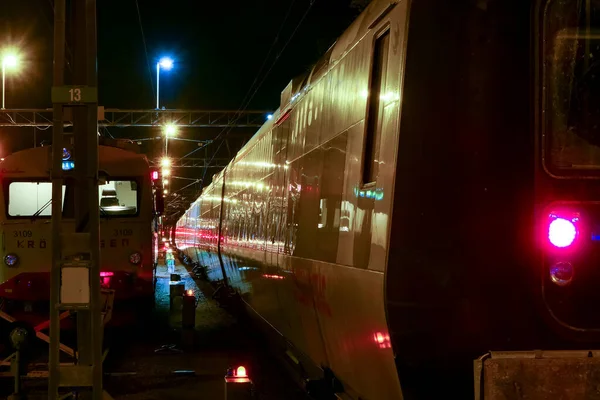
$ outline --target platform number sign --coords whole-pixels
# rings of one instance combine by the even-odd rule
[[[80,102],[81,100],[81,88],[71,88],[73,89],[69,89],[70,97],[71,102]]]
[[[97,103],[97,87],[81,86],[61,86],[52,88],[52,102],[73,105],[82,105],[88,103]]]

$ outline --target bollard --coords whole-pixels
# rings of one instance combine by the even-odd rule
[[[194,294],[192,290],[187,290],[184,294],[182,300],[182,344],[187,347],[192,347],[194,343],[195,313],[196,315],[196,299]]]
[[[187,290],[183,296],[182,319],[182,329],[195,329],[196,302],[196,298],[192,290]]]
[[[15,356],[11,362],[11,371],[14,375],[14,393],[9,398],[9,400],[18,400],[25,399],[25,395],[21,391],[21,375],[27,374],[26,366],[21,358],[21,353],[24,346],[26,346],[28,338],[28,332],[23,328],[17,326],[10,334],[10,339],[13,346],[16,350]]]
[[[170,284],[170,308],[172,311],[174,303],[174,302],[177,297],[182,297],[184,293],[185,287],[185,283],[181,281],[171,281]]]
[[[240,366],[234,369],[229,369],[225,377],[225,400],[245,400],[253,398],[253,383],[249,378],[245,366]]]

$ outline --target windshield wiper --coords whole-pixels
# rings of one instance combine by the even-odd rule
[[[108,219],[110,218],[110,214],[103,208],[105,207],[99,206],[99,209],[102,215],[106,217]]]
[[[52,202],[52,199],[51,199],[46,203],[38,210],[31,216],[31,218],[35,218],[39,216]]]

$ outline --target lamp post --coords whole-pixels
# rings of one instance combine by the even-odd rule
[[[168,143],[169,137],[174,136],[177,132],[177,127],[173,124],[168,124],[164,126],[163,130],[165,138],[165,157],[167,157],[168,153]]]
[[[13,68],[17,66],[18,60],[15,54],[7,54],[2,57],[2,63],[1,61],[2,67],[2,109],[5,109],[5,77],[7,68]]]
[[[157,80],[157,92],[156,99],[157,103],[156,108],[157,110],[160,109],[159,102],[159,90],[160,76],[160,72],[161,68],[166,69],[164,70],[169,70],[172,68],[173,64],[173,60],[167,57],[164,57],[160,59],[160,61],[156,64]]]

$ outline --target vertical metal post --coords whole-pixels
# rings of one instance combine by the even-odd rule
[[[102,400],[102,329],[100,308],[99,233],[98,182],[98,152],[97,101],[73,108],[74,149],[76,164],[74,170],[75,184],[75,233],[89,233],[89,246],[90,304],[89,310],[78,310],[77,315],[77,339],[79,356],[78,364],[84,366],[92,366],[92,391],[82,391],[80,398]],[[73,83],[77,85],[97,86],[96,41],[96,0],[91,0],[72,2],[73,12],[74,42]]]
[[[218,250],[218,257],[223,277],[224,286],[227,288],[229,287],[228,279],[224,265],[222,257],[221,249],[222,227],[222,223],[224,214],[225,200],[225,187],[227,171],[227,167],[225,167],[223,171],[223,178],[221,194],[220,214],[219,218],[217,250]]]
[[[90,213],[90,250],[92,262],[91,269],[91,298],[92,353],[94,365],[93,374],[94,400],[103,400],[102,381],[102,370],[103,358],[102,354],[103,332],[103,324],[101,312],[100,254],[100,227],[98,173],[99,168],[98,117],[98,105],[97,101],[87,106],[87,123],[88,131],[86,135],[88,139],[87,158],[87,171],[88,201]],[[86,0],[87,40],[87,50],[88,54],[87,63],[88,84],[97,88],[97,51],[96,0]]]
[[[21,350],[17,349],[15,357],[14,380],[14,392],[18,397],[21,393],[21,373],[22,369],[21,364],[22,360],[21,359]]]
[[[51,288],[50,301],[50,341],[49,364],[49,377],[48,396],[49,400],[58,400],[59,377],[60,325],[58,305],[60,296],[61,276],[60,266],[61,260],[61,232],[62,169],[63,116],[63,105],[55,103],[53,107],[53,136],[51,176],[52,180],[52,244]],[[53,85],[58,87],[64,85],[65,47],[65,24],[66,0],[55,0],[54,7],[54,70]]]
[[[73,12],[70,20],[73,32],[73,66],[72,87],[64,87],[65,28],[66,0],[55,0],[55,55],[53,96],[54,110],[54,126],[52,150],[52,196],[53,261],[51,282],[50,327],[51,338],[49,400],[58,399],[58,386],[79,387],[79,399],[101,400],[103,395],[102,388],[102,326],[100,305],[99,242],[98,173],[97,98],[96,0],[79,0],[70,2]],[[75,165],[69,185],[73,184],[75,199],[75,233],[62,232],[62,187],[64,178],[62,168],[63,130],[63,104],[71,104],[73,113],[73,128]],[[64,307],[77,309],[77,336],[78,340],[77,365],[70,373],[62,377],[59,362],[60,329],[59,309]],[[71,269],[74,261],[84,266],[89,274],[89,304],[73,305],[64,302],[60,295],[63,268],[69,264]],[[70,237],[87,239],[82,244],[71,248],[65,247],[64,233]],[[61,93],[71,93],[70,102]]]
[[[586,21],[585,23],[586,29],[585,46],[584,67],[584,71],[588,71],[590,58],[590,43],[591,37],[590,38],[591,29],[591,4],[590,0],[586,0],[585,11],[585,17]]]
[[[160,63],[157,63],[156,67],[157,69],[157,97],[156,95],[157,100],[157,104],[156,108],[158,111],[159,107],[159,83],[160,67]]]
[[[5,61],[3,58],[2,63],[2,109],[5,109]]]

